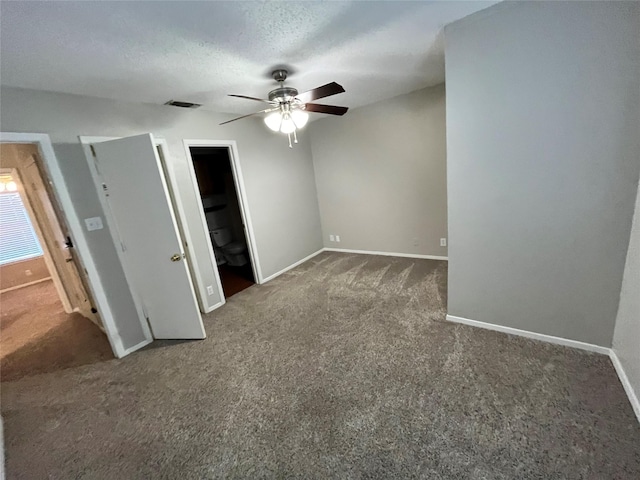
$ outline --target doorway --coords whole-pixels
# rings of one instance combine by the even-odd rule
[[[225,298],[230,297],[257,283],[255,268],[243,213],[241,197],[238,191],[238,184],[234,171],[230,150],[228,146],[188,146],[189,151],[194,170],[207,228]]]
[[[0,172],[1,245],[0,252],[0,294],[1,364],[3,381],[13,380],[26,376],[102,361],[113,358],[112,350],[82,274],[69,232],[49,183],[46,179],[37,145],[1,143],[0,150],[2,161]]]

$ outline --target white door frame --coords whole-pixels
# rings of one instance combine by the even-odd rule
[[[186,217],[184,205],[177,185],[173,162],[170,159],[167,141],[163,138],[158,138],[154,137],[157,143],[161,148],[164,159],[163,163],[168,171],[168,184],[172,202],[177,210],[178,223],[179,229],[183,237],[183,248],[185,249],[188,264],[200,309],[203,314],[208,313],[216,309],[225,304],[225,299],[219,274],[218,269],[214,267],[214,274],[221,301],[213,305],[209,306],[206,300],[209,295],[206,289],[206,282],[202,280],[202,276],[197,257],[193,249],[194,241],[193,243],[191,233],[186,222]],[[209,246],[209,256],[214,259],[214,253],[209,241],[205,243]],[[189,170],[193,170],[192,161]]]
[[[249,210],[248,203],[236,142],[232,140],[215,140],[185,139],[183,142],[188,162],[189,172],[194,190],[198,199],[198,208],[205,231],[209,231],[204,210],[200,197],[199,187],[191,154],[190,147],[225,147],[228,149],[235,187],[238,194],[238,201],[242,218],[244,224],[248,250],[256,283],[261,285],[264,281],[260,265],[253,227]],[[217,263],[212,246],[210,252],[212,264],[217,276],[218,274]],[[220,282],[221,297],[224,298],[222,286]]]
[[[87,282],[103,322],[104,329],[114,354],[117,358],[121,358],[129,353],[123,344],[114,321],[113,313],[110,309],[105,290],[100,278],[97,267],[94,262],[86,239],[81,220],[75,210],[50,139],[47,134],[29,133],[16,133],[0,132],[0,143],[33,144],[37,145],[45,172],[42,172],[52,184],[54,193],[64,216],[75,246],[78,257],[87,276]]]

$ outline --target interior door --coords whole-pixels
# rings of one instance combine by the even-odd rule
[[[23,166],[20,170],[25,190],[38,225],[44,238],[48,251],[51,256],[72,310],[77,312],[102,327],[102,322],[94,310],[89,296],[77,269],[77,260],[73,255],[71,239],[63,231],[63,224],[59,221],[61,217],[51,202],[50,195],[42,178],[38,165],[32,156]]]
[[[206,338],[204,328],[194,292],[174,214],[168,195],[167,186],[152,134],[146,134],[137,136],[91,144],[97,171],[103,182],[103,191],[111,212],[110,219],[115,225],[109,225],[119,239],[123,266],[130,287],[141,306],[156,339],[197,339]]]

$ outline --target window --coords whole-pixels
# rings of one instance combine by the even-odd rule
[[[0,265],[11,263],[44,255],[28,214],[18,192],[12,191],[2,191],[0,194]]]

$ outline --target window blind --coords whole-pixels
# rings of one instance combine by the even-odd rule
[[[43,255],[43,251],[37,237],[34,229],[27,212],[18,192],[2,192],[0,195],[0,265],[11,263],[36,257]]]

